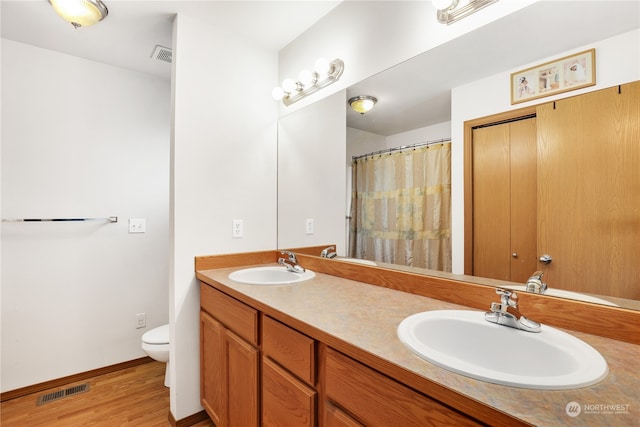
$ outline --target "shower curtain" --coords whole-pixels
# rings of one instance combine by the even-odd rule
[[[350,220],[349,253],[350,257],[451,272],[451,182],[451,144],[447,142],[356,158],[352,165],[352,198]]]

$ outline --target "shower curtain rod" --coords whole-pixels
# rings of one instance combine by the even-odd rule
[[[72,222],[95,221],[107,221],[111,223],[115,223],[119,221],[117,216],[111,216],[113,217],[97,218],[54,218],[50,219],[40,218],[14,219],[2,219],[2,222]]]
[[[426,146],[443,143],[450,143],[451,138],[441,138],[443,139],[429,141],[387,149],[376,151],[369,153],[361,155],[356,156],[352,156],[352,162],[362,158],[394,152],[399,151],[418,148],[421,147]]]

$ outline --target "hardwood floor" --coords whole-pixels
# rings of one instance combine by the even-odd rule
[[[5,427],[27,427],[48,426],[57,427],[88,426],[105,426],[166,427],[171,425],[168,420],[169,406],[169,389],[163,386],[164,378],[165,364],[155,361],[130,368],[99,376],[83,381],[2,402],[0,406],[0,426]],[[38,398],[60,390],[65,390],[81,384],[89,384],[88,391],[67,396],[57,400],[51,399],[46,403],[38,405]],[[215,425],[208,420],[193,425],[199,427],[209,427]]]

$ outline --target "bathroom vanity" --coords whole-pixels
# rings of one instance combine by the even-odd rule
[[[640,376],[637,368],[640,352],[637,312],[612,308],[608,327],[597,331],[602,332],[619,322],[631,320],[631,325],[620,325],[614,337],[571,330],[567,331],[596,348],[607,360],[610,372],[605,379],[592,386],[578,389],[547,391],[502,386],[462,376],[422,360],[401,343],[397,335],[398,324],[406,317],[419,312],[445,309],[486,311],[496,297],[495,290],[490,287],[321,258],[299,255],[299,264],[317,273],[312,279],[289,285],[255,285],[239,283],[228,278],[229,274],[246,266],[275,265],[279,252],[268,252],[199,257],[195,261],[201,290],[201,397],[203,406],[216,425],[358,426],[423,425],[453,426],[474,425],[510,426],[525,425],[637,425],[640,412]],[[552,298],[539,299],[521,295],[521,310],[530,317],[545,323],[557,308],[566,303]],[[574,303],[590,317],[601,308],[592,304]],[[576,417],[566,408],[575,402],[586,408]],[[496,350],[496,357],[508,357],[508,342]],[[556,326],[566,328],[571,316],[560,316]],[[617,405],[611,414],[598,405]]]

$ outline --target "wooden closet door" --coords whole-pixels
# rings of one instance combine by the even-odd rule
[[[473,219],[474,275],[498,279],[524,283],[537,268],[536,205],[536,118],[530,118],[476,129],[473,132]]]
[[[548,253],[554,260],[544,268],[547,284],[552,287],[640,300],[640,186],[640,82],[635,82],[541,105],[537,110],[538,124],[538,194],[539,254]]]
[[[537,269],[537,169],[536,160],[537,145],[536,124],[536,117],[509,123],[510,135],[511,191],[511,248],[512,254],[510,266],[511,270],[511,282],[525,283]]]
[[[510,281],[510,170],[509,125],[496,125],[473,130],[472,160],[473,164],[473,274],[477,276]]]

